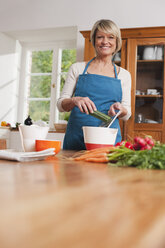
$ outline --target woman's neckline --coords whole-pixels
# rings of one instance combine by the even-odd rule
[[[115,64],[117,72],[117,75],[119,75],[121,70],[120,69],[121,67]],[[92,73],[88,72],[88,68],[86,72],[88,74],[93,74],[95,73]],[[88,62],[83,62],[85,63],[85,67],[86,66]],[[97,75],[102,75],[100,74],[95,74]],[[104,76],[103,74],[102,76]]]

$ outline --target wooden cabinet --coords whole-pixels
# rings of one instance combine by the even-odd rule
[[[131,74],[132,80],[131,99],[132,117],[126,122],[120,121],[123,139],[126,139],[132,141],[136,135],[144,136],[145,135],[151,135],[155,139],[165,143],[165,93],[164,89],[165,85],[165,74],[164,76],[165,68],[164,58],[165,44],[165,27],[155,27],[153,28],[143,28],[125,29],[121,29],[122,43],[122,48],[120,52],[121,55],[117,61],[118,55],[114,62],[120,66],[128,70]],[[95,56],[94,50],[90,41],[90,31],[81,31],[81,32],[85,39],[84,60],[87,61]]]

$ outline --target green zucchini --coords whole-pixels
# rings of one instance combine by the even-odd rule
[[[113,119],[109,116],[97,110],[97,111],[92,112],[94,113],[88,113],[91,115],[96,118],[97,118],[106,123],[110,123],[112,120]]]

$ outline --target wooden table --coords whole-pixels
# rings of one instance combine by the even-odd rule
[[[98,164],[79,162],[75,162],[65,158],[70,156],[74,153],[61,151],[54,159],[44,161],[24,163],[6,161],[0,160],[0,248],[121,248],[165,248],[165,171],[149,170],[139,170],[135,168],[121,168],[111,167],[106,164]]]

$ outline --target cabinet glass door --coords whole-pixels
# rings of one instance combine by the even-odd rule
[[[136,82],[135,110],[135,123],[150,123],[155,124],[162,123],[163,115],[163,107],[164,73],[164,45],[138,45],[137,48]]]

